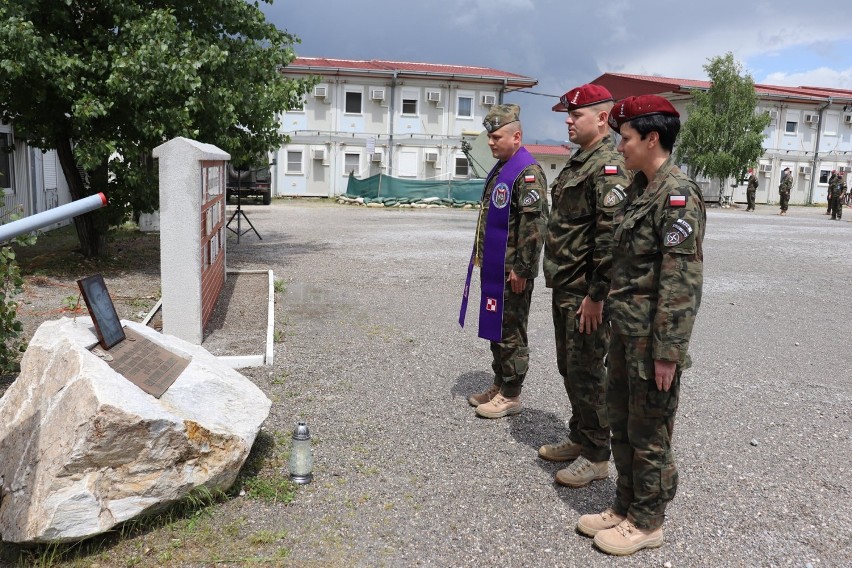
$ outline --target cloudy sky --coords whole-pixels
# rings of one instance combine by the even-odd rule
[[[485,66],[532,77],[540,82],[533,90],[537,94],[507,94],[506,101],[521,104],[526,142],[567,139],[564,114],[549,111],[557,99],[542,95],[559,95],[606,72],[629,73],[704,80],[706,59],[731,51],[757,83],[852,88],[852,28],[848,16],[848,0],[826,0],[815,4],[791,0],[719,0],[712,2],[654,0],[367,0],[275,0],[271,6],[260,4],[270,21],[300,38],[295,48],[299,55],[351,59],[376,59]]]

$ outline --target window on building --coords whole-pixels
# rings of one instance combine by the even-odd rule
[[[821,169],[820,172],[819,179],[819,183],[822,184],[827,184],[830,176],[830,171],[828,170]]]
[[[457,115],[460,117],[473,117],[473,97],[469,96],[458,96],[458,108]]]
[[[556,168],[556,164],[555,163],[551,163],[550,165],[550,169],[553,170],[557,169]]]
[[[823,129],[823,134],[827,136],[837,136],[840,124],[840,118],[839,114],[830,112],[825,114],[824,118]]]
[[[362,92],[358,91],[347,91],[345,94],[345,113],[356,114],[362,114]]]
[[[469,177],[469,165],[468,161],[466,157],[456,157],[455,164],[455,177]]]
[[[13,139],[11,133],[0,133],[0,189],[7,191],[13,191],[14,184],[13,155],[11,152],[13,148]]]
[[[287,150],[287,173],[302,173],[302,164],[303,152],[299,151]]]
[[[418,100],[415,98],[403,98],[402,103],[402,114],[413,115],[417,115],[417,106]]]
[[[797,132],[798,126],[798,122],[796,121],[792,121],[788,120],[787,122],[786,120],[785,133],[788,134],[796,134]]]
[[[360,167],[360,153],[345,153],[344,158],[344,174],[348,176],[351,173],[358,174]]]
[[[299,101],[294,102],[293,107],[287,110],[290,112],[303,112],[305,104],[305,97],[304,95],[297,100]]]

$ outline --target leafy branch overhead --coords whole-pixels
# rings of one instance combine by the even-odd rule
[[[696,174],[719,180],[722,184],[728,178],[741,179],[748,168],[754,166],[763,154],[763,132],[769,125],[771,120],[768,114],[755,112],[758,99],[752,78],[743,72],[742,68],[730,52],[725,55],[709,59],[704,67],[712,84],[708,90],[696,90],[692,92],[693,100],[688,109],[689,115],[681,133],[679,143],[676,149],[678,159],[689,164]]]
[[[268,22],[255,3],[242,0],[162,0],[144,3],[115,0],[37,0],[0,3],[0,119],[14,123],[16,133],[42,149],[56,149],[75,200],[103,190],[110,198],[110,206],[94,216],[94,237],[102,236],[108,226],[123,221],[131,211],[151,211],[157,207],[158,192],[151,150],[170,138],[182,136],[211,143],[231,153],[234,162],[248,162],[286,142],[277,122],[281,112],[299,106],[312,81],[286,79],[279,71],[296,57],[292,46],[300,40]],[[98,255],[97,241],[88,250]]]

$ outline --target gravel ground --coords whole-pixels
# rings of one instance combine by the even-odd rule
[[[306,420],[314,436],[316,481],[302,489],[294,504],[268,511],[264,525],[287,529],[291,565],[410,566],[835,566],[852,565],[852,464],[852,374],[849,369],[848,333],[852,303],[844,296],[852,269],[852,224],[827,219],[820,208],[792,208],[788,217],[778,217],[776,207],[758,207],[757,211],[711,209],[708,214],[704,298],[691,345],[694,367],[685,374],[674,443],[681,479],[678,495],[668,509],[664,547],[621,560],[605,556],[572,529],[579,515],[606,508],[614,493],[614,467],[609,479],[575,491],[552,482],[559,465],[537,459],[538,446],[566,435],[567,399],[555,367],[549,292],[538,279],[530,321],[531,364],[522,398],[525,408],[519,416],[498,420],[478,419],[465,398],[490,384],[488,345],[472,326],[462,331],[455,322],[477,215],[471,211],[371,209],[305,201],[276,201],[272,206],[252,208],[249,214],[264,240],[246,239],[228,250],[229,268],[271,268],[288,286],[276,305],[277,327],[285,331],[272,369],[246,370],[276,401],[268,424],[287,431],[298,418]],[[283,386],[269,379],[287,376]]]
[[[777,207],[759,206],[757,211],[710,209],[706,242],[704,299],[692,341],[693,368],[685,373],[674,441],[680,473],[680,491],[668,509],[664,547],[619,559],[602,554],[572,529],[579,515],[604,509],[614,494],[614,476],[575,491],[554,484],[553,476],[561,466],[537,459],[537,447],[565,436],[569,404],[555,365],[549,292],[538,279],[530,321],[531,362],[520,416],[497,420],[477,419],[465,396],[491,384],[488,342],[476,337],[476,318],[472,306],[466,331],[457,326],[458,308],[476,220],[476,212],[447,209],[370,209],[309,200],[275,200],[272,205],[244,208],[263,238],[247,235],[228,243],[228,269],[271,269],[287,286],[276,298],[275,366],[243,370],[275,403],[264,429],[276,436],[289,434],[297,420],[306,420],[314,438],[315,482],[301,488],[292,504],[272,505],[239,496],[214,507],[212,522],[226,530],[192,534],[177,550],[169,526],[155,528],[103,552],[91,566],[221,566],[235,564],[200,560],[164,561],[169,550],[189,558],[226,558],[238,541],[260,556],[283,546],[289,551],[272,565],[300,566],[784,566],[819,567],[852,565],[852,449],[852,386],[847,343],[852,303],[844,297],[852,270],[852,224],[827,220],[821,208],[791,208],[789,217],[776,216]],[[241,314],[254,303],[254,317],[241,317],[243,330],[228,317],[218,330],[238,344],[265,324],[265,296],[252,302],[251,286],[236,286],[230,296]],[[131,297],[135,288],[157,289],[149,273],[135,283],[126,273],[108,274],[109,290]],[[44,304],[58,307],[69,292],[58,291]],[[276,535],[276,543],[265,543],[257,534]],[[140,309],[130,299],[119,310]],[[198,551],[186,549],[195,538]]]

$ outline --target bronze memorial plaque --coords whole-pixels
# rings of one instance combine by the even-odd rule
[[[117,372],[146,392],[158,398],[169,388],[188,365],[190,360],[175,354],[131,329],[122,326],[101,274],[78,280],[78,284],[92,319],[99,344],[93,345],[90,349],[92,353],[101,358]]]
[[[181,373],[188,365],[190,360],[175,354],[133,330],[129,328],[124,328],[125,339],[106,351],[112,360],[105,360],[112,368],[146,392],[158,398],[172,385]]]

